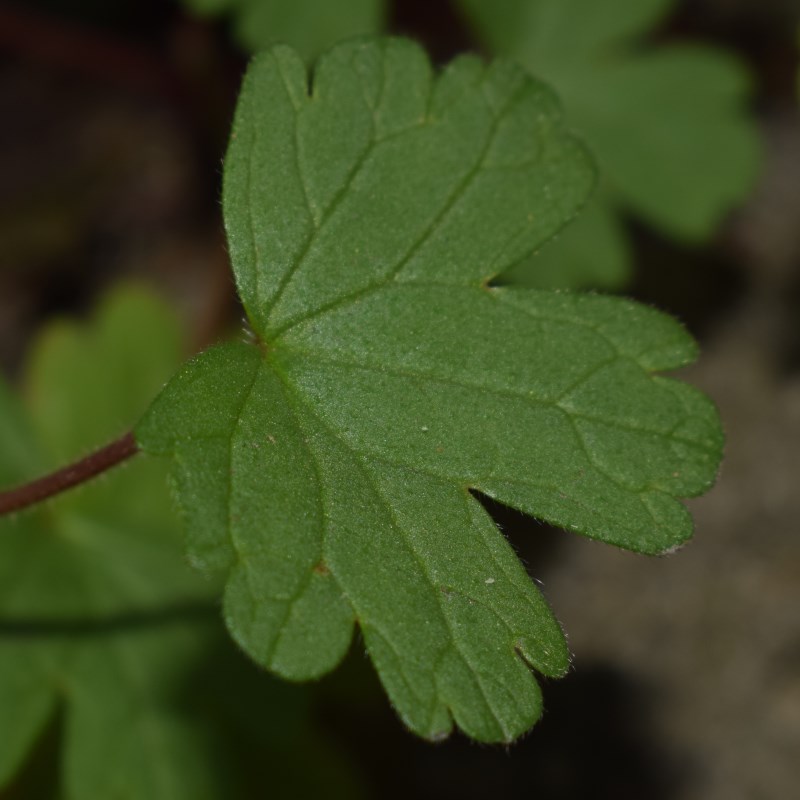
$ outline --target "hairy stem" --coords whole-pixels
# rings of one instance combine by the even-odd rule
[[[128,433],[115,441],[79,460],[50,474],[18,487],[0,493],[0,516],[31,506],[87,481],[108,470],[134,455],[138,452],[138,446],[132,433]]]

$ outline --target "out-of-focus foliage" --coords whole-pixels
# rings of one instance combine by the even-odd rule
[[[585,138],[599,163],[603,184],[583,216],[534,257],[512,269],[509,279],[538,287],[620,286],[631,269],[619,214],[635,215],[664,234],[688,243],[707,239],[725,215],[744,196],[753,181],[758,162],[758,146],[754,124],[745,111],[750,79],[742,65],[722,51],[705,46],[681,44],[654,47],[646,39],[673,5],[671,0],[456,0],[478,36],[492,52],[515,57],[535,75],[553,84],[562,99],[571,125]]]
[[[64,495],[33,511],[0,520],[0,787],[14,778],[49,725],[60,719],[60,774],[52,791],[68,799],[194,800],[250,797],[247,757],[270,770],[270,784],[289,792],[303,787],[313,794],[352,787],[346,772],[321,749],[308,728],[303,694],[256,672],[223,637],[213,586],[184,563],[177,521],[171,509],[162,465],[140,458],[91,485]],[[175,318],[158,301],[138,290],[125,290],[110,298],[89,327],[63,322],[53,324],[41,336],[30,358],[22,403],[0,382],[0,485],[7,486],[29,478],[125,430],[175,368],[180,352]],[[304,759],[319,757],[321,772],[306,771]],[[300,763],[291,746],[300,740],[306,749]]]
[[[183,0],[184,4],[198,14],[213,16],[223,14],[230,17],[234,36],[246,51],[255,52],[275,43],[291,44],[308,60],[338,40],[358,34],[377,33],[383,25],[385,10],[384,0]]]

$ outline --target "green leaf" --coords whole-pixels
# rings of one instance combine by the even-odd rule
[[[183,0],[184,4],[196,13],[203,15],[227,14],[233,16],[233,34],[245,51],[254,53],[276,43],[292,44],[309,60],[338,40],[361,34],[377,33],[382,27],[385,12],[383,0],[262,0]]]
[[[206,697],[217,694],[237,703],[243,690],[263,732],[273,736],[277,725],[289,743],[308,731],[304,706],[242,670],[227,645],[222,652],[216,605],[217,586],[188,569],[182,554],[178,522],[171,511],[163,464],[138,458],[95,483],[52,500],[46,506],[0,523],[0,787],[13,779],[48,725],[61,719],[61,786],[64,798],[100,800],[116,797],[171,800],[249,796],[240,792],[235,754],[227,740],[264,740],[264,736],[241,735],[241,726],[221,725],[220,714],[208,715]],[[34,346],[25,381],[26,409],[0,380],[0,486],[14,485],[84,453],[88,447],[124,431],[175,369],[180,349],[176,320],[163,305],[141,290],[126,289],[109,298],[89,327],[61,321],[49,327]],[[214,676],[199,681],[200,666],[214,658]],[[287,773],[285,757],[272,775]],[[278,747],[258,753],[260,762]]]
[[[527,729],[541,713],[541,697],[530,666],[546,675],[561,675],[569,664],[562,630],[506,541],[470,490],[593,537],[644,552],[665,552],[690,536],[691,519],[675,497],[700,493],[712,482],[720,452],[720,429],[714,408],[699,392],[651,372],[678,367],[694,358],[695,346],[677,323],[647,308],[608,298],[489,287],[488,281],[536,247],[573,215],[591,189],[593,171],[583,150],[565,131],[551,93],[510,63],[458,58],[436,78],[420,48],[403,40],[365,40],[337,46],[319,60],[311,89],[300,57],[283,47],[256,57],[245,79],[225,167],[224,205],[233,269],[256,341],[218,346],[195,358],[171,381],[135,430],[143,449],[172,456],[177,493],[188,528],[188,558],[203,569],[227,575],[224,615],[235,640],[261,664],[288,679],[310,679],[327,672],[344,656],[356,621],[390,699],[405,723],[422,736],[440,738],[456,724],[476,740],[509,741]]]
[[[610,238],[616,208],[633,213],[663,233],[683,241],[696,242],[709,237],[725,215],[752,187],[758,160],[757,134],[744,109],[750,82],[744,68],[726,53],[710,47],[681,45],[645,48],[642,41],[673,4],[670,0],[616,0],[600,3],[589,0],[458,0],[466,16],[491,51],[516,58],[534,74],[553,83],[564,103],[570,123],[585,136],[601,167],[604,191],[597,204],[604,206],[605,224],[571,228],[542,252],[543,265],[537,255],[514,275],[530,285],[568,287],[592,285],[617,288],[621,277],[618,237]],[[537,272],[550,273],[550,263],[563,260],[571,266],[561,278],[543,279]],[[577,269],[575,257],[580,254],[582,269]]]

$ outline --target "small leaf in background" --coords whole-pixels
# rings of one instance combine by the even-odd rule
[[[600,185],[578,216],[534,255],[528,256],[504,273],[500,281],[520,284],[534,288],[612,288],[624,286],[629,277],[632,257],[624,222],[607,197],[609,193],[606,186]]]
[[[298,49],[307,59],[311,59],[338,40],[361,34],[378,33],[383,26],[385,0],[272,0],[183,0],[184,4],[195,13],[206,16],[224,15],[230,16],[234,35],[241,46],[248,52],[256,52],[276,43],[289,44]]]
[[[188,568],[182,555],[178,522],[171,509],[162,464],[138,459],[89,485],[59,497],[40,508],[0,522],[0,787],[8,784],[21,769],[45,731],[59,719],[63,751],[58,760],[63,797],[90,800],[124,797],[136,800],[193,800],[246,796],[233,749],[259,748],[259,762],[275,759],[276,774],[288,785],[304,780],[302,768],[289,769],[284,746],[263,745],[280,730],[291,743],[306,726],[304,700],[247,667],[220,635],[215,586]],[[7,487],[84,454],[88,448],[121,434],[175,369],[180,349],[176,320],[159,302],[140,290],[125,289],[110,297],[89,327],[60,321],[46,329],[31,354],[25,384],[25,409],[0,381],[0,481]],[[224,726],[232,703],[241,703],[241,691],[259,718],[260,732],[242,734],[241,724]],[[203,674],[208,662],[216,663],[214,675]]]
[[[135,463],[89,488],[66,495],[46,507],[1,523],[0,535],[0,651],[0,784],[10,779],[63,701],[65,746],[64,787],[70,797],[108,797],[129,790],[138,797],[191,796],[177,793],[176,777],[185,772],[189,791],[199,793],[211,776],[185,761],[198,737],[189,721],[160,711],[179,675],[201,654],[212,616],[195,625],[176,624],[171,617],[208,599],[211,588],[182,566],[175,524],[162,488],[163,475],[157,464]],[[27,420],[6,390],[0,420],[5,440],[14,436],[37,459],[17,460],[13,451],[2,449],[4,484],[21,482],[125,430],[125,424],[168,377],[179,354],[175,323],[162,307],[140,294],[120,295],[103,309],[92,330],[61,322],[48,330],[32,356],[26,387],[30,415]]]
[[[446,736],[454,723],[479,741],[510,741],[530,727],[541,713],[540,691],[530,669],[561,676],[569,662],[560,627],[506,541],[470,490],[589,536],[641,552],[663,553],[691,535],[691,519],[677,498],[701,493],[712,483],[720,455],[721,435],[716,411],[698,391],[652,373],[681,366],[695,358],[695,345],[677,323],[647,308],[617,299],[491,287],[488,281],[541,245],[574,215],[591,190],[594,172],[585,151],[564,129],[557,103],[547,89],[510,63],[461,56],[436,77],[422,50],[405,40],[358,40],[334,47],[317,62],[312,87],[299,54],[280,46],[255,58],[244,82],[225,166],[224,207],[233,270],[256,342],[221,345],[195,358],[170,382],[135,430],[143,450],[172,456],[178,498],[188,527],[188,557],[198,567],[227,576],[223,610],[233,638],[259,663],[290,680],[315,678],[341,661],[357,625],[394,707],[410,729],[431,739]]]
[[[592,224],[578,222],[541,251],[542,269],[539,255],[517,266],[509,275],[510,280],[537,287],[619,287],[630,270],[630,259],[621,243],[619,213],[637,216],[664,234],[689,243],[706,240],[733,206],[742,200],[754,181],[759,151],[755,126],[745,112],[750,80],[743,66],[725,52],[706,46],[679,44],[648,47],[644,37],[661,21],[674,3],[670,0],[456,0],[479,37],[493,53],[510,56],[553,85],[563,101],[569,123],[584,137],[598,160],[603,187],[587,208]],[[563,264],[562,272],[551,269],[551,263]]]

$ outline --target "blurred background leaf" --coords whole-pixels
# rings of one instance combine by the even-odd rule
[[[508,272],[509,281],[542,288],[620,288],[633,267],[622,240],[619,215],[632,214],[669,236],[691,243],[707,239],[734,205],[743,199],[755,180],[759,149],[755,127],[745,108],[751,82],[745,69],[734,57],[709,46],[677,44],[654,46],[647,39],[674,3],[670,0],[498,0],[456,0],[478,36],[491,52],[513,56],[557,90],[574,129],[584,136],[600,165],[601,187],[589,206],[590,223],[579,219],[539,253]],[[564,271],[553,270],[551,264],[564,262]]]
[[[233,35],[247,52],[256,52],[276,43],[292,44],[306,59],[311,60],[336,41],[355,35],[379,32],[384,26],[385,0],[275,0],[182,0],[187,7],[199,15],[210,16],[223,14],[229,17]]]
[[[52,796],[98,800],[116,797],[169,800],[250,796],[254,780],[263,780],[262,761],[270,765],[270,786],[280,791],[324,791],[350,798],[358,790],[348,767],[313,734],[308,693],[263,676],[239,655],[223,632],[216,600],[220,589],[190,570],[184,561],[178,522],[171,509],[164,466],[141,457],[96,481],[15,518],[0,521],[0,786],[12,781],[48,730],[57,725],[58,774],[47,793],[40,783],[32,790],[23,773],[21,797]],[[176,317],[163,303],[141,289],[123,288],[105,300],[89,326],[61,320],[45,328],[32,349],[24,381],[25,402],[22,406],[5,386],[0,386],[0,480],[10,486],[84,454],[88,448],[123,433],[178,365],[182,349]],[[323,769],[305,770],[305,758],[317,760]]]

